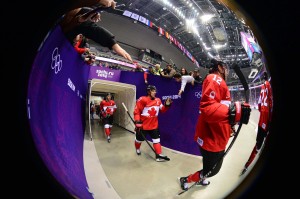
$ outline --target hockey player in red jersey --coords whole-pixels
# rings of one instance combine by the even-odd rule
[[[259,118],[257,134],[256,139],[256,143],[251,153],[249,158],[246,163],[243,170],[242,171],[241,175],[245,173],[252,162],[261,148],[269,132],[269,128],[271,120],[272,111],[273,103],[272,91],[270,82],[268,80],[268,76],[267,71],[263,73],[264,82],[261,86],[260,97],[259,95],[258,104],[258,109],[260,113],[260,117]]]
[[[134,117],[136,128],[135,146],[137,155],[141,155],[140,147],[142,143],[145,139],[144,139],[148,133],[152,139],[153,143],[153,147],[155,151],[156,155],[156,161],[160,162],[166,160],[171,160],[166,156],[162,155],[162,150],[160,142],[160,133],[158,127],[158,116],[159,112],[165,113],[171,105],[172,101],[170,98],[167,98],[164,104],[162,104],[161,100],[156,97],[156,87],[152,85],[147,85],[147,96],[143,96],[138,99],[135,106],[134,111]]]
[[[205,186],[211,183],[205,178],[215,176],[220,170],[222,165],[226,147],[232,132],[232,126],[240,122],[247,124],[249,119],[251,110],[249,104],[237,102],[232,103],[230,93],[226,83],[226,80],[229,70],[224,62],[213,59],[211,62],[211,67],[208,75],[204,79],[202,87],[202,96],[200,101],[198,122],[197,121],[194,139],[197,143],[202,157],[203,165],[203,169],[197,171],[185,177],[180,177],[179,179],[182,190],[188,190],[188,183],[195,182],[196,186],[200,185]]]
[[[104,124],[104,129],[107,139],[107,140],[110,144],[111,138],[111,129],[113,125],[113,115],[115,112],[117,108],[115,103],[114,100],[111,99],[112,95],[109,93],[107,93],[105,99],[101,101],[100,106],[101,115],[103,124]]]

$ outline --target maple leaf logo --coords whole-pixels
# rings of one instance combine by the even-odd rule
[[[111,114],[111,109],[109,108],[107,108],[106,112],[108,113],[106,114]]]
[[[152,108],[148,110],[149,115],[153,117],[154,116],[156,115],[156,111],[154,107],[152,107]]]

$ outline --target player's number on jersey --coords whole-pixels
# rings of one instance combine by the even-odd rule
[[[222,81],[222,78],[216,75],[215,74],[213,80],[215,81],[220,85]]]

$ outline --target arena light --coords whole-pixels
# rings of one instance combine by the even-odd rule
[[[204,14],[206,15],[202,15],[200,18],[203,23],[207,23],[208,21],[214,17],[214,15],[210,14]]]

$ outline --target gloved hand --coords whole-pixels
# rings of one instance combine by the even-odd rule
[[[245,103],[242,103],[241,107],[242,109],[241,122],[244,124],[248,124],[250,117],[251,110],[250,105],[250,104],[243,102]]]
[[[164,103],[164,104],[166,107],[170,107],[173,102],[171,98],[167,98]]]
[[[111,115],[110,114],[106,114],[106,118],[110,117]]]
[[[251,109],[249,104],[244,102],[242,103],[238,101],[237,102],[231,103],[229,107],[229,121],[230,125],[234,125],[239,122],[243,123],[244,124],[248,124],[250,116]]]
[[[135,131],[140,131],[142,129],[143,125],[142,121],[135,121]]]

